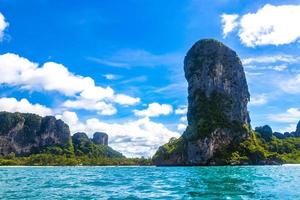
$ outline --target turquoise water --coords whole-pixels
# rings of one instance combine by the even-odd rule
[[[288,165],[284,166],[265,166],[225,167],[0,167],[0,199],[80,199],[277,199],[300,199],[300,166],[294,165]]]

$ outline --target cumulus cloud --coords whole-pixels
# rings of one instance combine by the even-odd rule
[[[54,114],[53,113],[51,109],[39,104],[34,104],[30,103],[27,99],[24,98],[20,100],[18,100],[15,98],[8,98],[4,97],[6,98],[0,98],[0,110],[2,111],[13,112],[32,113],[37,114],[43,116],[50,115]]]
[[[98,114],[103,115],[112,115],[117,113],[117,109],[111,104],[107,103],[103,101],[95,101],[83,99],[79,100],[68,100],[63,103],[64,108],[81,109],[92,111],[97,111]]]
[[[273,114],[269,116],[269,119],[272,121],[286,123],[295,123],[299,121],[300,119],[300,110],[297,108],[289,108],[286,112],[277,114]]]
[[[236,14],[222,14],[221,16],[221,20],[223,28],[223,36],[226,37],[228,33],[229,33],[235,29],[238,25],[238,24],[237,20],[239,16]]]
[[[136,116],[149,117],[156,117],[162,115],[168,115],[172,113],[173,111],[173,109],[171,105],[167,104],[160,104],[155,102],[150,104],[149,104],[147,108],[143,110],[135,110],[133,111]]]
[[[230,19],[227,19],[227,26],[223,25],[223,32],[227,34],[237,27],[239,36],[243,44],[247,46],[252,47],[264,45],[279,45],[288,44],[299,40],[300,36],[300,27],[297,25],[300,18],[300,5],[281,5],[277,6],[266,4],[261,8],[254,13],[248,13],[241,16],[237,19],[232,17],[234,15],[228,15]]]
[[[0,13],[0,41],[2,41],[4,37],[4,33],[5,29],[9,26],[9,23],[5,21],[5,18],[1,12]]]
[[[118,103],[122,105],[132,105],[138,103],[141,99],[128,96],[124,94],[115,94],[113,89],[109,87],[105,87],[97,86],[92,78],[80,76],[69,72],[67,68],[61,64],[53,62],[47,62],[41,66],[15,54],[8,53],[6,54],[0,55],[0,83],[15,86],[19,86],[24,89],[31,90],[36,90],[55,91],[70,97],[76,97],[75,101],[68,100],[63,104],[70,108],[77,106],[82,109],[88,108],[89,110],[94,109],[100,113],[111,114],[116,112],[113,109],[107,108],[113,106],[108,103]],[[96,105],[87,105],[87,103]]]
[[[152,156],[156,151],[158,147],[165,143],[172,137],[178,137],[181,135],[179,133],[170,130],[162,124],[151,121],[148,117],[132,121],[128,121],[121,123],[107,123],[95,118],[89,119],[82,123],[78,118],[75,112],[66,111],[62,115],[56,116],[69,124],[72,133],[82,131],[87,133],[91,138],[93,133],[97,131],[106,132],[109,136],[109,145],[115,149],[121,152],[125,155],[129,157],[145,156],[146,157]]]
[[[115,102],[121,105],[134,105],[140,102],[140,98],[134,98],[127,95],[122,94],[118,94],[114,96],[114,102]]]

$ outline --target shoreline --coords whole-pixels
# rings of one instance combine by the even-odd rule
[[[106,168],[118,167],[122,168],[123,167],[130,167],[134,168],[139,167],[159,167],[163,168],[168,167],[202,167],[208,168],[206,167],[250,167],[257,166],[255,167],[272,166],[281,166],[285,167],[290,166],[299,166],[300,168],[300,164],[283,164],[281,165],[225,165],[203,166],[179,166],[165,166],[147,165],[0,165],[0,168],[20,168],[31,167],[38,168],[45,167],[49,168],[62,167],[83,167],[81,168],[88,167],[108,167]]]

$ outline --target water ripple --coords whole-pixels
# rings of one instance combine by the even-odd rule
[[[0,199],[28,199],[32,200],[39,199],[107,199],[111,200],[118,199],[226,199],[232,200],[239,199],[283,199],[287,200],[292,199],[300,199],[300,191],[298,188],[300,184],[300,166],[287,165],[285,166],[265,166],[225,167],[15,167],[0,167]]]

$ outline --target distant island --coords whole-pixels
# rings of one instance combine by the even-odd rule
[[[150,165],[150,159],[138,158],[127,158],[117,151],[108,146],[108,136],[106,133],[98,132],[94,133],[92,140],[83,132],[76,133],[71,136],[69,126],[61,120],[57,120],[54,116],[50,116],[42,117],[35,114],[0,112],[0,165]]]
[[[250,100],[250,96],[244,70],[241,61],[235,52],[217,40],[211,39],[197,41],[188,52],[184,61],[185,76],[188,82],[188,126],[180,138],[171,138],[169,142],[160,147],[151,159],[139,158],[127,158],[117,151],[108,146],[109,135],[101,132],[94,133],[93,137],[89,138],[86,133],[81,132],[71,135],[68,125],[52,116],[41,117],[35,114],[0,112],[0,165],[146,165],[169,166],[196,166],[219,165],[275,165],[287,163],[300,163],[300,121],[297,126],[295,132],[283,133],[273,132],[270,126],[266,125],[252,129],[247,105]]]

